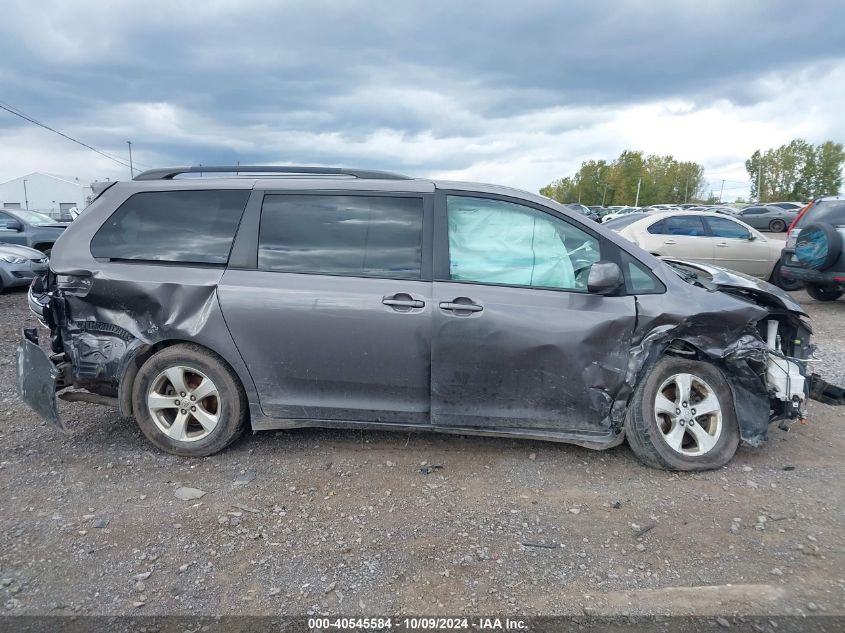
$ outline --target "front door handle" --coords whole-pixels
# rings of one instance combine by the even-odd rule
[[[465,312],[469,313],[474,312],[479,312],[483,310],[483,306],[469,302],[465,303],[461,302],[441,302],[439,305],[440,309],[455,312],[460,315],[461,312]]]
[[[664,244],[670,245],[673,245],[677,243],[675,240],[666,240],[665,239]]]
[[[412,298],[410,294],[404,293],[399,293],[392,296],[383,297],[382,304],[389,306],[398,311],[408,311],[414,308],[422,308],[426,305],[424,301]]]
[[[721,242],[716,244],[717,247],[728,247],[729,245],[729,244],[725,242]]]

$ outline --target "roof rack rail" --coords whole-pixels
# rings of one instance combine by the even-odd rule
[[[289,166],[271,166],[238,165],[234,166],[196,166],[154,169],[143,172],[134,177],[134,180],[169,180],[180,174],[191,173],[219,173],[272,174],[331,175],[349,176],[360,179],[410,180],[410,177],[390,172],[329,167]]]

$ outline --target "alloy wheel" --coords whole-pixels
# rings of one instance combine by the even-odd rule
[[[217,387],[210,378],[195,368],[182,365],[168,368],[159,374],[152,382],[146,397],[147,406],[152,419],[160,431],[174,440],[186,442],[198,441],[208,436],[216,427],[218,423],[222,405]]]
[[[714,390],[707,382],[695,375],[687,373],[681,373],[668,377],[656,392],[654,407],[656,423],[663,439],[673,451],[686,456],[699,456],[707,453],[714,448],[720,438],[722,430],[722,407]]]

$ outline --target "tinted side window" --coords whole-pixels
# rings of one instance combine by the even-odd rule
[[[753,208],[748,208],[741,211],[741,215],[754,215],[766,213],[768,210],[762,207],[751,207]]]
[[[121,205],[98,231],[91,242],[91,252],[94,257],[117,259],[226,265],[233,240],[250,192],[245,190],[202,190],[198,191],[172,191],[135,193]]]
[[[748,239],[751,233],[740,224],[723,218],[716,218],[706,217],[705,221],[714,237],[740,239]]]
[[[499,200],[461,196],[447,196],[450,279],[486,283],[572,290],[585,290],[587,273],[591,265],[600,259],[600,243],[597,239],[563,219],[530,207]]]
[[[12,218],[6,214],[4,214],[0,213],[0,229],[6,229],[8,220],[9,221],[13,219]]]
[[[674,216],[662,220],[649,227],[648,232],[654,234],[659,234],[681,236],[704,236],[705,232],[700,216]]]
[[[423,199],[411,197],[273,194],[265,196],[260,221],[258,268],[270,271],[407,278],[419,278],[421,273],[423,211]]]

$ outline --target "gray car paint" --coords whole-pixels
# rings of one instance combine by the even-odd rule
[[[797,211],[788,211],[779,207],[769,206],[763,207],[750,207],[742,210],[734,215],[733,217],[756,229],[768,231],[773,221],[777,220],[783,222],[784,227],[788,227],[797,214]],[[745,212],[750,208],[758,209],[761,208],[765,209],[765,213],[759,213],[749,214]]]
[[[19,258],[26,258],[23,263],[12,263],[0,260],[0,288],[6,288],[30,284],[33,278],[46,272],[48,259],[42,252],[23,246],[0,242],[0,256],[7,255]]]
[[[51,248],[63,233],[67,225],[56,223],[40,226],[32,224],[26,220],[26,216],[14,209],[2,208],[0,213],[8,215],[20,222],[22,226],[20,230],[0,229],[0,242],[22,245],[32,248],[38,247],[45,251]]]
[[[70,358],[68,381],[95,392],[116,395],[123,414],[131,414],[130,387],[140,360],[163,344],[188,340],[215,351],[231,366],[246,389],[253,429],[323,426],[418,428],[542,438],[605,448],[620,442],[628,399],[653,362],[668,349],[687,345],[722,368],[733,386],[743,439],[757,445],[765,439],[771,407],[759,371],[767,352],[756,323],[770,316],[796,329],[804,328],[800,313],[781,299],[775,288],[722,285],[741,292],[733,294],[691,284],[670,267],[618,235],[541,196],[499,186],[420,180],[277,179],[272,188],[293,191],[368,191],[430,194],[441,189],[498,195],[538,205],[615,245],[647,266],[666,288],[666,293],[609,297],[581,293],[454,283],[441,276],[415,282],[254,271],[247,256],[257,240],[257,224],[245,214],[232,251],[240,263],[227,269],[181,265],[99,262],[89,252],[90,239],[116,208],[136,191],[267,187],[267,178],[189,178],[170,181],[134,181],[109,187],[63,235],[52,260],[53,273],[88,277],[88,293],[52,292],[44,319],[61,335],[52,345]],[[381,303],[383,296],[406,291],[426,302],[418,312],[397,313]],[[467,316],[442,314],[435,306],[463,296],[485,304],[485,311]],[[21,355],[37,353],[24,344]]]

